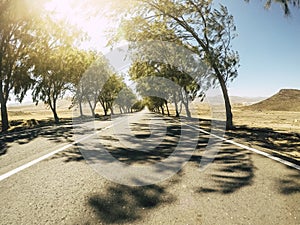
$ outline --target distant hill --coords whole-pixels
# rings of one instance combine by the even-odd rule
[[[230,96],[231,105],[232,104],[244,105],[244,106],[253,104],[261,101],[267,98],[265,97],[244,97],[234,96]],[[220,104],[224,104],[224,101],[223,96],[210,96],[209,98],[208,96],[206,100],[211,104],[219,105]]]
[[[43,110],[49,107],[46,105],[41,101],[38,105],[32,102],[19,103],[9,104],[8,107],[9,110],[19,110],[20,106],[23,110]],[[69,97],[67,97],[63,99],[58,99],[57,104],[57,109],[64,110],[68,110],[71,104],[71,98]]]
[[[278,93],[267,99],[253,105],[245,107],[245,109],[255,110],[270,111],[295,111],[300,112],[300,90],[294,89],[283,89],[278,92]]]

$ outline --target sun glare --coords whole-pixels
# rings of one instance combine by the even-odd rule
[[[81,30],[89,35],[90,39],[88,42],[83,43],[82,48],[89,49],[104,50],[107,42],[105,32],[109,27],[113,26],[113,22],[107,19],[103,14],[99,13],[96,15],[89,15],[88,11],[89,9],[79,0],[52,0],[45,4],[45,9],[52,12],[54,18],[60,20],[62,19],[65,20],[70,24],[77,26]]]

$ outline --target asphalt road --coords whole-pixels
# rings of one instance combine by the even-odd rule
[[[208,134],[197,133],[195,145],[195,133],[191,127],[185,127],[178,122],[143,111],[143,112],[127,115],[107,121],[85,124],[74,130],[69,126],[56,127],[48,131],[30,132],[10,136],[6,141],[7,153],[0,156],[0,176],[29,162],[81,139],[79,143],[45,159],[0,181],[0,224],[300,224],[300,171],[230,143],[219,143],[217,155],[205,170],[199,170],[199,164],[203,155],[207,153]],[[154,185],[142,186],[129,186],[124,184],[139,185],[156,180]],[[191,157],[187,164],[179,160],[187,155]],[[105,148],[116,161],[103,154]],[[180,164],[184,164],[180,170],[174,174]],[[191,156],[191,148],[197,149]],[[94,125],[96,133],[90,132]],[[118,168],[121,161],[123,167]],[[162,166],[160,162],[168,162]],[[134,168],[134,174],[129,168]]]

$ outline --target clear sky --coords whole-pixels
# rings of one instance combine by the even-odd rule
[[[242,0],[220,0],[220,2],[228,7],[229,12],[233,15],[237,29],[238,36],[233,42],[233,48],[239,52],[240,56],[240,62],[239,75],[229,87],[230,95],[245,96],[271,96],[283,88],[293,88],[300,89],[300,10],[293,8],[291,17],[284,17],[280,4],[273,4],[270,10],[265,10],[263,6],[265,1],[251,0],[250,3],[246,3]]]

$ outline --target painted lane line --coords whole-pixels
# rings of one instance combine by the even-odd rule
[[[204,130],[200,128],[197,128],[191,125],[185,123],[187,126],[199,131],[202,133],[210,135],[227,143],[229,143],[239,147],[256,153],[257,154],[264,156],[273,160],[281,163],[288,166],[298,170],[300,170],[300,166],[291,162],[288,161],[272,155],[270,154],[259,150],[242,144],[227,139],[211,133]]]
[[[0,182],[5,179],[15,174],[32,166],[54,155],[71,147],[75,145],[92,137],[93,136],[98,134],[120,123],[121,121],[117,123],[114,123],[96,132],[81,138],[78,140],[64,146],[58,149],[40,157],[27,163],[12,170],[4,174],[0,175]]]

